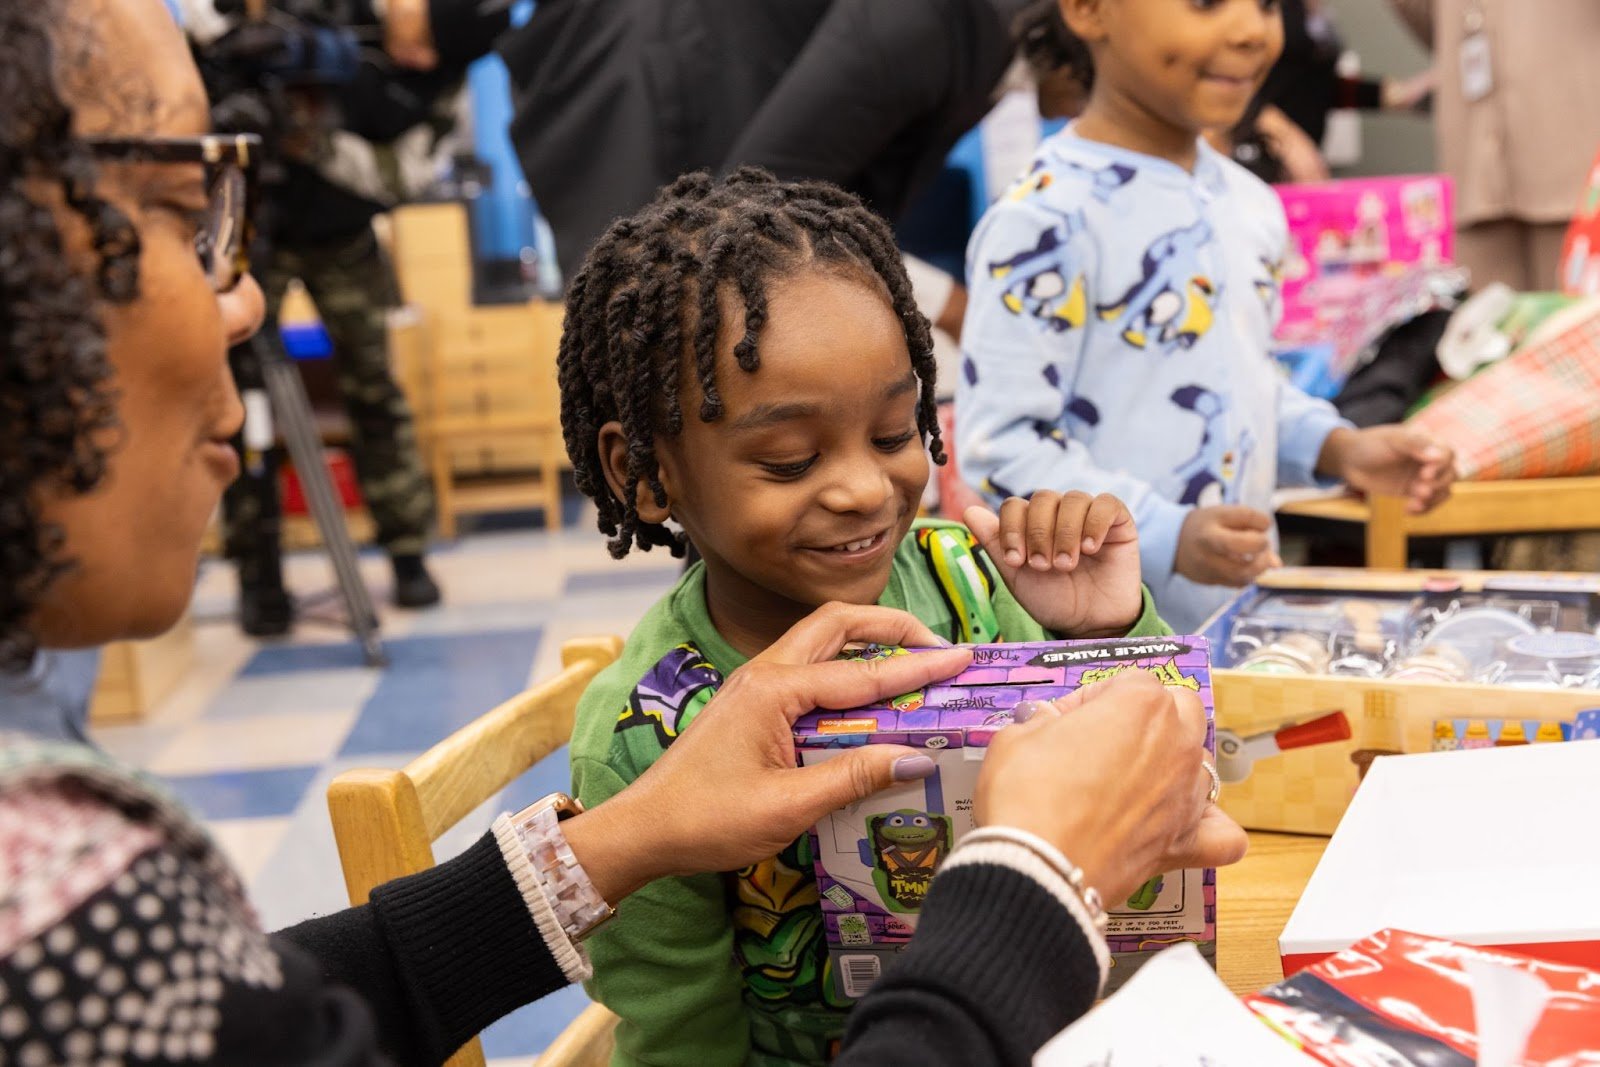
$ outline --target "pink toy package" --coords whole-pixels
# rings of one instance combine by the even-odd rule
[[[821,763],[855,746],[883,741],[926,749],[939,766],[932,778],[896,786],[831,815],[812,830],[812,854],[836,988],[846,997],[860,997],[913,935],[922,902],[937,869],[964,834],[975,827],[973,797],[984,754],[993,735],[1012,721],[1012,711],[1021,701],[1051,699],[1132,669],[1151,673],[1168,686],[1195,691],[1212,719],[1209,646],[1201,636],[975,645],[973,664],[953,679],[877,706],[845,711],[820,711],[800,718],[793,731],[800,764]],[[1107,901],[1113,967],[1107,989],[1117,988],[1147,958],[1170,944],[1192,940],[1213,960],[1215,945],[1215,871],[1199,869],[1169,872],[1151,879],[1124,901]],[[904,650],[872,646],[846,654],[857,659],[904,654]],[[1208,728],[1207,747],[1215,752],[1214,729]]]
[[[1276,339],[1287,347],[1330,342],[1344,359],[1356,355],[1359,332],[1390,304],[1415,303],[1417,281],[1451,263],[1453,254],[1453,186],[1446,176],[1426,175],[1351,179],[1276,187],[1288,221],[1290,245],[1283,267],[1283,314]]]

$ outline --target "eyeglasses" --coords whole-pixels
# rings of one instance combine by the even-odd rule
[[[115,138],[87,138],[89,148],[99,158],[118,161],[203,165],[208,198],[207,214],[196,237],[196,251],[215,292],[225,293],[235,288],[250,268],[249,251],[253,236],[253,221],[257,192],[254,167],[260,152],[261,140],[257,135],[207,135],[196,137],[123,139]]]

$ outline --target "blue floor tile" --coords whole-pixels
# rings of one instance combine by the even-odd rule
[[[320,644],[268,646],[256,653],[239,673],[240,678],[308,671],[364,667],[365,663],[362,650],[355,640]]]
[[[542,633],[539,628],[461,634],[419,635],[390,641],[386,645],[390,660],[339,753],[343,758],[367,753],[424,750],[526,687]]]
[[[589,1001],[581,987],[574,986],[558,991],[514,1012],[488,1027],[480,1034],[486,1058],[529,1058],[546,1048],[588,1005]]]
[[[178,797],[205,820],[217,820],[279,816],[286,816],[295,810],[310,783],[320,770],[318,765],[166,777],[162,779]]]

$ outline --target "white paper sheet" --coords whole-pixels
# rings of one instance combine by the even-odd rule
[[[1266,1067],[1307,1067],[1318,1062],[1299,1052],[1252,1014],[1223,984],[1193,945],[1180,945],[1164,951],[1142,967],[1123,989],[1049,1042],[1034,1059],[1035,1067]]]

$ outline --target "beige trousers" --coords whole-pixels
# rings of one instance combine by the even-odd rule
[[[1497,280],[1520,292],[1553,291],[1559,289],[1560,255],[1568,223],[1564,222],[1548,223],[1529,223],[1516,220],[1496,220],[1459,228],[1456,233],[1455,261],[1471,270],[1471,284],[1475,290]]]

